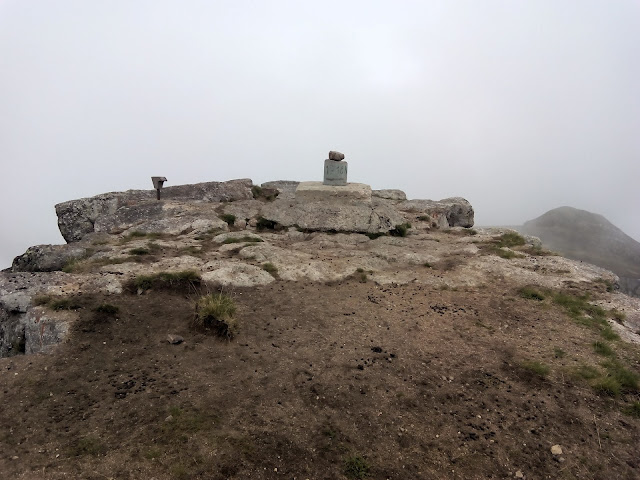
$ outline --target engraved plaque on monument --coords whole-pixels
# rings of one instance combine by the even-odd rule
[[[341,160],[345,157],[341,152],[329,151],[329,159],[324,160],[324,174],[323,183],[324,185],[339,186],[347,186],[347,177],[348,163]]]

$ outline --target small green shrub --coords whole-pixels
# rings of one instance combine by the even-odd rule
[[[377,232],[373,233],[366,233],[364,234],[372,240],[374,240],[382,236],[385,236],[385,233],[380,232]]]
[[[237,326],[237,322],[234,317],[236,311],[236,307],[235,303],[231,297],[222,293],[214,293],[201,297],[196,304],[196,312],[195,325],[199,328],[212,331],[219,336],[230,339],[236,334]]]
[[[634,402],[629,406],[623,409],[623,412],[626,414],[636,418],[640,418],[640,402],[636,401],[637,402]]]
[[[600,355],[607,356],[613,356],[614,352],[612,348],[605,342],[599,341],[597,341],[593,343],[593,348],[596,353]]]
[[[545,298],[544,294],[536,288],[530,286],[526,286],[519,289],[518,293],[522,298],[543,301]]]
[[[389,231],[389,234],[393,236],[405,237],[408,233],[408,230],[413,226],[409,223],[404,223],[402,224],[396,225],[395,228]]]
[[[129,249],[129,254],[134,255],[145,255],[149,254],[149,250],[145,248],[141,247],[137,247],[130,250]]]
[[[225,214],[227,213],[220,215],[219,218],[225,222],[230,226],[234,224],[236,220],[236,216],[231,214]]]
[[[360,456],[352,456],[345,459],[344,472],[345,476],[351,479],[364,479],[370,475],[370,466],[364,458]]]
[[[424,267],[429,268],[434,268],[432,264],[429,262],[425,262],[423,265]]]
[[[546,377],[550,371],[550,367],[540,362],[536,361],[525,361],[521,363],[522,368],[540,377]]]
[[[276,266],[272,263],[271,262],[267,262],[262,265],[263,270],[264,270],[270,274],[275,277],[278,275],[278,270]]]
[[[256,228],[259,230],[273,230],[275,229],[277,224],[275,221],[269,220],[263,217],[259,217],[257,220]]]
[[[70,310],[77,310],[82,307],[76,302],[72,299],[66,298],[61,299],[57,299],[53,300],[49,303],[49,307],[55,311]]]
[[[422,221],[427,221],[427,222],[431,221],[431,217],[428,215],[422,215],[417,217],[417,220]]]
[[[111,304],[105,303],[104,303],[95,308],[96,312],[105,314],[106,315],[116,315],[119,311],[119,307]]]

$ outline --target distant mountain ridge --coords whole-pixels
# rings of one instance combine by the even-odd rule
[[[549,211],[535,219],[525,222],[522,228],[523,233],[539,237],[548,248],[559,252],[571,259],[585,261],[610,270],[619,275],[621,290],[640,297],[640,243],[626,234],[601,215],[567,206],[563,206]]]

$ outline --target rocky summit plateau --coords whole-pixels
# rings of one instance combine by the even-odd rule
[[[376,190],[365,184],[347,183],[345,155],[330,151],[330,182],[274,181],[256,185],[249,179],[163,187],[164,177],[153,177],[157,189],[107,193],[57,204],[58,226],[67,244],[32,246],[0,275],[0,383],[4,400],[0,423],[0,470],[6,478],[215,478],[412,479],[435,478],[640,478],[640,300],[618,292],[619,278],[611,271],[546,251],[538,238],[502,228],[475,228],[472,204],[460,197],[435,200],[408,199],[400,189]],[[227,310],[203,328],[205,299],[228,299]]]

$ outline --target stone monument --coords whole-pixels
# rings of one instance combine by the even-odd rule
[[[371,186],[358,183],[347,183],[347,162],[343,161],[345,155],[336,151],[329,151],[329,158],[324,161],[324,177],[323,182],[300,182],[297,187],[295,193],[295,197],[296,201],[304,203],[313,203],[320,202],[323,204],[358,205],[371,204],[372,193]]]
[[[323,184],[333,186],[347,186],[347,177],[348,163],[344,161],[345,155],[336,151],[329,151],[329,158],[324,161],[324,175]]]

